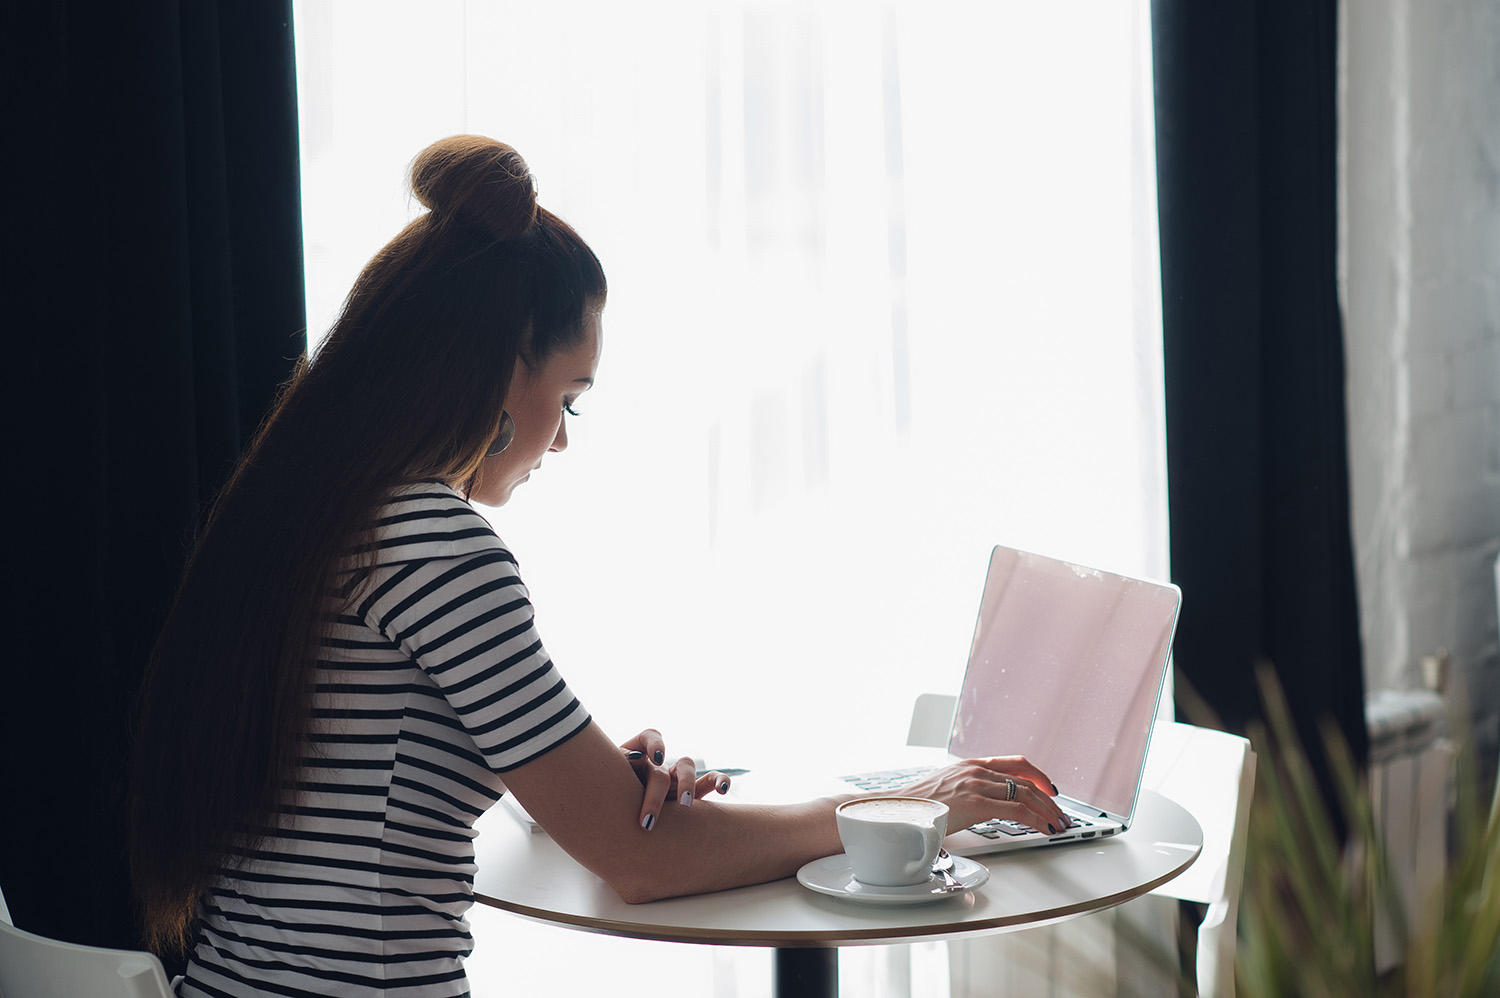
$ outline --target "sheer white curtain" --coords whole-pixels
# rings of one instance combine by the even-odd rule
[[[570,424],[571,444],[490,518],[519,556],[551,654],[599,721],[622,736],[651,723],[678,749],[723,765],[900,741],[915,694],[957,688],[990,546],[1000,541],[1126,572],[1166,576],[1166,504],[1147,3],[1104,0],[1084,4],[755,2],[673,3],[302,0],[297,15],[310,321],[314,338],[328,325],[359,266],[417,210],[401,193],[404,166],[430,140],[460,131],[489,134],[515,145],[534,168],[543,203],[573,223],[602,257],[611,286],[600,380]]]

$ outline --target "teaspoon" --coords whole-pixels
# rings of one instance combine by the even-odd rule
[[[954,864],[953,858],[945,849],[940,847],[935,861],[932,868],[934,872],[940,874],[944,880],[944,890],[962,889],[962,884],[953,876],[952,871]]]

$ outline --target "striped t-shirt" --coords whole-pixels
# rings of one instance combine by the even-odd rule
[[[468,993],[461,959],[473,948],[465,914],[472,901],[473,823],[505,790],[499,775],[546,752],[586,727],[590,717],[557,674],[534,629],[532,608],[512,556],[483,517],[445,484],[424,484],[400,489],[378,518],[376,567],[368,577],[350,569],[340,580],[358,599],[328,627],[316,673],[310,746],[290,813],[250,858],[223,871],[201,904],[194,950],[180,996],[454,996]]]

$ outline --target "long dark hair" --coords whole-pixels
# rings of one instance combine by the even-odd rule
[[[154,649],[141,699],[131,783],[131,874],[148,944],[162,954],[188,945],[197,902],[219,870],[274,829],[305,750],[314,668],[326,615],[337,610],[332,592],[335,573],[359,547],[376,511],[396,485],[427,479],[463,482],[473,477],[495,435],[517,357],[533,365],[581,340],[586,313],[603,307],[606,281],[596,256],[568,225],[537,204],[530,171],[515,149],[481,136],[459,136],[434,143],[412,162],[411,190],[427,209],[372,259],[353,286],[338,320],[312,361],[303,359],[217,499],[183,575],[174,606]]]

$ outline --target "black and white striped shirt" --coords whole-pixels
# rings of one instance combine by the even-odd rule
[[[380,515],[375,570],[365,579],[348,570],[340,582],[360,582],[357,602],[328,628],[316,677],[311,750],[303,763],[291,813],[245,862],[223,871],[199,909],[199,935],[180,995],[424,998],[467,994],[462,960],[473,947],[464,915],[471,903],[474,866],[472,823],[505,791],[500,774],[550,750],[587,726],[590,717],[554,669],[534,629],[532,608],[512,556],[488,524],[463,498],[443,484],[402,488]]]

